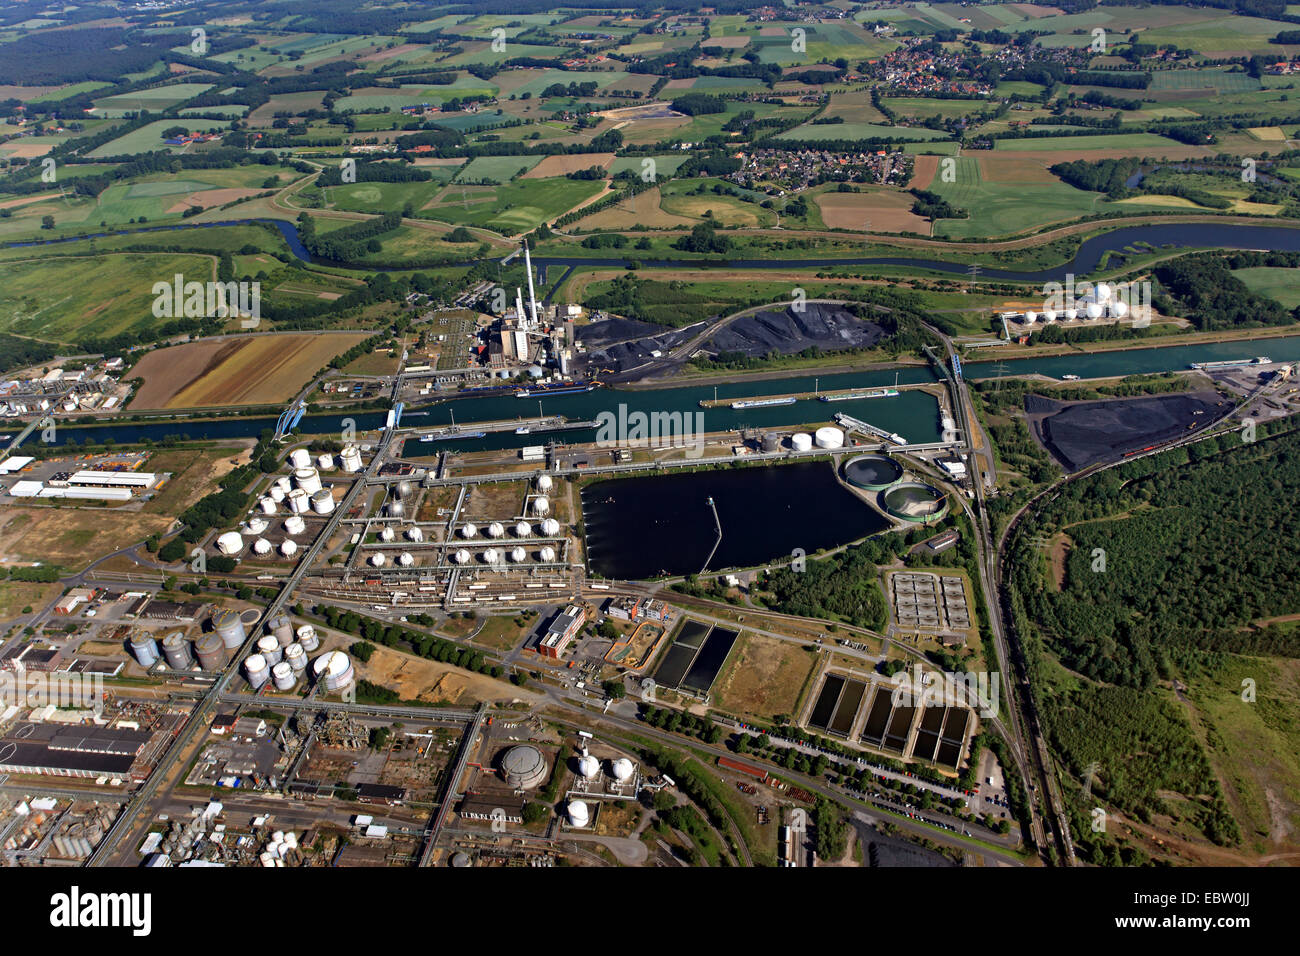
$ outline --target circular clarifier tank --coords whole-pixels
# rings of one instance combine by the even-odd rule
[[[846,463],[843,470],[845,480],[853,486],[870,491],[879,491],[889,487],[902,479],[903,470],[900,464],[894,459],[886,455],[867,454],[855,457]]]
[[[943,492],[930,485],[920,482],[902,482],[886,489],[881,496],[881,502],[885,510],[894,517],[911,522],[924,523],[940,518],[947,512],[947,497]]]

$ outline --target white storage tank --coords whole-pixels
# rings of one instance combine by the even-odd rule
[[[549,499],[543,495],[539,495],[533,499],[533,509],[535,514],[541,516],[549,514],[550,510],[550,506]]]
[[[313,665],[313,673],[317,681],[323,683],[327,691],[338,691],[348,686],[353,682],[354,674],[352,662],[346,653],[337,650],[328,652],[317,658]]]
[[[1112,317],[1117,318],[1124,318],[1128,313],[1129,309],[1127,304],[1120,299],[1115,299],[1109,302],[1109,312]]]
[[[284,648],[283,657],[284,661],[297,673],[305,671],[308,662],[307,653],[301,644],[296,643],[292,643]]]
[[[515,527],[515,533],[518,538],[526,538],[530,536],[531,532],[531,527],[527,521],[519,521]]]
[[[274,635],[267,634],[258,639],[257,644],[257,650],[265,659],[268,663],[273,665],[279,662],[282,657],[282,652],[279,644]]]
[[[298,545],[292,539],[285,539],[280,546],[280,552],[283,557],[293,557],[298,549]]]
[[[272,550],[271,542],[265,538],[260,537],[253,543],[253,552],[257,555],[261,556],[269,554]]]
[[[217,547],[220,552],[225,555],[234,555],[240,553],[243,548],[243,538],[238,532],[232,531],[224,533],[217,538]]]
[[[323,471],[332,470],[334,466],[334,459],[332,454],[326,453],[322,453],[316,460],[316,467],[318,471]]]
[[[1038,317],[1035,311],[1030,310],[1023,313],[1023,320],[1026,325],[1031,325],[1035,323]]]
[[[548,475],[542,475],[538,477],[536,484],[537,489],[540,493],[549,494],[553,487],[553,479]]]
[[[484,551],[483,556],[485,562],[491,565],[496,565],[500,563],[501,559],[501,554],[498,548],[489,548]]]
[[[799,432],[792,435],[791,439],[791,443],[793,450],[801,452],[811,450],[813,441],[811,434]]]
[[[310,452],[303,448],[299,448],[292,451],[288,457],[288,462],[293,469],[304,469],[310,467],[311,463],[311,457]]]
[[[1067,321],[1072,321],[1077,319],[1078,315],[1078,310],[1072,307],[1065,309],[1064,316]]]
[[[499,522],[494,521],[488,526],[487,533],[490,538],[500,538],[504,533],[504,526]]]
[[[386,556],[381,552],[375,552],[369,559],[371,565],[375,567],[383,567],[386,562]]]
[[[398,564],[403,567],[411,567],[414,563],[414,557],[408,552],[402,552],[398,558]]]
[[[147,669],[157,662],[159,654],[157,642],[153,635],[149,632],[140,628],[134,628],[131,633],[129,641],[130,649],[138,662]]]
[[[318,471],[312,467],[298,468],[294,474],[294,479],[297,486],[309,495],[319,491],[322,487]]]
[[[287,533],[291,535],[295,535],[302,534],[305,530],[306,526],[304,520],[300,514],[292,514],[284,523],[284,528]]]
[[[635,769],[634,764],[628,759],[624,757],[616,759],[612,764],[611,770],[615,779],[620,782],[626,782],[632,777]]]
[[[270,668],[265,658],[260,654],[254,653],[245,659],[244,666],[248,681],[254,689],[258,689],[264,685],[270,676]]]
[[[385,509],[388,516],[393,517],[403,517],[406,512],[405,505],[402,499],[398,498],[390,498],[386,505]]]
[[[457,564],[464,565],[469,563],[471,559],[471,553],[466,549],[463,548],[456,551],[454,555],[454,559]]]
[[[467,539],[472,539],[476,537],[478,532],[477,526],[472,523],[467,523],[462,526],[461,533]]]
[[[1043,321],[1048,324],[1056,322],[1057,314],[1053,309],[1045,309],[1042,315]]]
[[[578,763],[579,772],[584,779],[593,779],[598,775],[600,768],[599,760],[595,757],[589,754],[584,753]]]
[[[815,436],[816,445],[820,448],[829,449],[836,449],[844,447],[844,433],[841,429],[831,426],[825,426],[817,429]]]
[[[392,542],[396,536],[395,530],[390,526],[386,526],[381,529],[379,536],[382,541],[387,542]]]
[[[292,667],[286,662],[281,661],[274,664],[271,672],[274,685],[277,690],[286,691],[292,690],[296,683],[297,679]]]
[[[346,445],[340,455],[340,463],[342,470],[348,473],[354,473],[360,471],[362,467],[362,462],[359,449],[354,445]]]
[[[516,563],[521,563],[527,559],[527,551],[522,547],[517,546],[511,550],[510,555],[511,560]]]
[[[290,479],[288,476],[280,476],[275,479],[272,487],[279,489],[283,494],[287,495],[290,491],[292,487]]]
[[[560,524],[555,518],[547,518],[541,522],[541,531],[544,537],[554,537],[558,535],[560,531]]]
[[[549,563],[554,562],[556,555],[555,549],[550,546],[545,546],[540,550],[539,555],[540,560],[545,563]]]
[[[567,817],[570,826],[577,828],[585,828],[590,822],[590,814],[588,806],[584,801],[578,800],[570,800],[567,805]]]
[[[286,491],[277,485],[274,485],[269,489],[268,496],[274,504],[277,504],[284,501],[286,496]]]
[[[298,628],[297,632],[297,639],[305,651],[309,652],[314,652],[319,646],[319,639],[312,625],[308,624]]]
[[[1104,309],[1101,304],[1097,302],[1089,302],[1086,307],[1086,316],[1088,319],[1095,320],[1100,318]]]
[[[332,513],[335,508],[335,503],[331,491],[327,489],[321,488],[311,495],[310,502],[311,507],[314,512],[321,515],[326,515]]]
[[[268,495],[259,498],[259,507],[263,514],[274,514],[277,510],[277,502],[272,496]]]
[[[296,515],[304,514],[310,510],[310,501],[308,493],[302,489],[294,489],[287,496],[287,500],[290,511]]]
[[[254,535],[261,534],[268,526],[268,521],[260,517],[253,517],[247,521],[246,526],[247,532]]]
[[[421,528],[417,526],[411,526],[406,532],[406,537],[413,542],[419,542],[423,540],[423,533]]]

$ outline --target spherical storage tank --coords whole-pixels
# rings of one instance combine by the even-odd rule
[[[488,526],[487,533],[490,538],[500,538],[504,533],[504,528],[502,523],[494,521]]]
[[[815,436],[815,442],[819,448],[832,449],[842,448],[844,444],[844,433],[841,429],[831,426],[825,426],[817,429]]]
[[[1045,309],[1042,315],[1044,322],[1049,323],[1054,323],[1057,318],[1057,314],[1055,310],[1049,309]]]
[[[596,777],[600,770],[599,760],[595,757],[589,754],[584,754],[579,760],[578,765],[579,773],[586,779],[592,779]]]
[[[854,457],[844,465],[844,478],[850,485],[870,491],[880,491],[892,485],[901,479],[903,474],[902,466],[894,459],[886,455],[868,454]]]
[[[516,547],[510,551],[510,559],[516,563],[520,563],[526,560],[527,554],[526,550],[522,547]]]
[[[318,514],[324,515],[332,513],[335,508],[335,503],[331,491],[322,488],[311,495],[310,500],[310,504],[313,511]]]
[[[280,554],[285,557],[290,557],[294,555],[298,549],[298,545],[292,540],[287,539],[280,544]]]
[[[361,456],[358,448],[354,445],[346,445],[340,455],[340,464],[343,470],[348,473],[354,473],[361,470],[362,465]]]
[[[554,537],[558,535],[560,531],[560,524],[555,518],[547,518],[541,524],[541,531],[544,536],[549,537]]]
[[[386,512],[389,517],[401,517],[405,515],[405,505],[402,499],[398,498],[390,498],[386,505]]]
[[[303,533],[306,527],[304,519],[298,514],[294,514],[287,519],[284,523],[284,528],[287,533],[291,535],[297,535]]]
[[[1037,313],[1031,310],[1025,312],[1023,317],[1025,325],[1033,325],[1037,320]]]
[[[947,495],[930,485],[920,482],[903,482],[893,485],[882,494],[881,502],[888,513],[903,520],[916,523],[927,523],[943,516],[947,509]]]
[[[812,449],[813,440],[811,435],[803,432],[799,432],[791,435],[791,444],[794,451],[803,452]]]
[[[553,484],[553,479],[548,475],[542,475],[537,478],[536,485],[538,491],[544,494],[548,493],[552,490]]]
[[[310,510],[310,501],[308,493],[302,489],[295,489],[287,495],[287,502],[290,510],[293,514],[298,515],[304,514]]]
[[[158,646],[155,638],[151,633],[141,628],[133,628],[129,638],[130,649],[138,662],[144,667],[151,667],[158,659]]]
[[[239,553],[243,548],[243,538],[238,532],[230,531],[219,536],[217,540],[217,547],[220,552],[225,555],[234,555]]]
[[[164,637],[162,644],[163,653],[166,658],[168,666],[175,670],[187,670],[194,665],[189,642],[186,640],[184,632],[179,630],[170,633]]]
[[[1086,318],[1095,320],[1101,317],[1103,310],[1103,306],[1097,302],[1089,302],[1086,306]]]
[[[322,486],[318,471],[313,467],[298,468],[294,474],[295,484],[301,489],[310,495],[320,490]]]
[[[471,553],[466,549],[457,549],[454,555],[454,559],[457,564],[465,565],[469,563],[471,559]]]
[[[394,490],[397,497],[404,499],[410,497],[413,492],[413,485],[409,480],[403,479],[397,483]]]
[[[403,567],[411,567],[414,563],[414,557],[408,552],[402,552],[397,559],[399,565]]]
[[[270,553],[272,549],[271,542],[264,538],[259,537],[253,544],[253,552],[257,555],[266,555]]]
[[[406,531],[406,537],[413,542],[419,542],[423,540],[423,533],[421,528],[417,526],[413,526]]]
[[[578,800],[570,800],[567,805],[567,817],[569,825],[576,828],[582,828],[587,826],[590,822],[590,814],[588,806],[584,801]]]
[[[531,532],[531,527],[527,521],[519,521],[515,527],[515,533],[518,538],[526,538],[530,536]]]
[[[499,564],[501,560],[501,553],[499,549],[495,548],[489,548],[484,551],[483,556],[485,562],[491,565]]]
[[[331,692],[340,690],[353,683],[354,673],[352,662],[346,653],[335,650],[326,653],[317,658],[313,664],[313,672],[315,679]]]
[[[221,639],[215,632],[202,634],[194,643],[194,650],[202,670],[212,672],[220,670],[226,663],[226,648]]]
[[[296,683],[297,678],[292,668],[288,663],[281,661],[274,665],[271,672],[273,681],[277,690],[285,691],[292,690]]]
[[[390,542],[394,540],[396,536],[395,530],[390,526],[385,526],[380,532],[379,538],[385,542]]]
[[[266,683],[270,676],[270,666],[264,657],[260,654],[254,653],[244,660],[245,673],[250,684],[254,689],[258,689]]]
[[[533,500],[533,507],[534,513],[540,516],[549,514],[550,510],[550,505],[549,500],[546,496],[540,495]]]
[[[373,567],[383,567],[386,562],[386,556],[381,552],[377,552],[370,557],[370,562]]]
[[[532,789],[543,783],[548,775],[548,767],[545,759],[539,748],[526,744],[520,744],[509,749],[502,758],[501,768],[504,779],[511,786],[517,789]]]
[[[554,562],[556,557],[555,549],[549,546],[544,546],[539,553],[539,559],[543,562],[547,563]]]
[[[307,624],[298,628],[297,633],[297,638],[298,642],[306,652],[314,652],[319,646],[319,638],[312,625]]]
[[[611,768],[613,775],[618,782],[625,782],[631,778],[635,770],[634,764],[628,759],[624,757],[614,761]]]
[[[291,467],[295,469],[303,469],[311,466],[311,455],[305,448],[299,448],[292,451],[288,457],[288,461]]]
[[[477,526],[472,523],[467,523],[462,526],[461,533],[467,539],[472,539],[476,537],[478,532]]]
[[[1064,314],[1065,319],[1069,321],[1075,320],[1078,316],[1078,310],[1072,307],[1065,309]]]
[[[218,636],[226,648],[238,648],[246,641],[247,635],[243,620],[238,612],[230,609],[217,609],[212,615],[211,619],[214,631]]]

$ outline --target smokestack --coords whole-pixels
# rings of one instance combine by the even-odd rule
[[[516,295],[516,309],[519,328],[526,328],[527,324],[527,320],[523,305],[522,292],[517,286]]]
[[[535,296],[534,283],[529,248],[525,239],[524,248],[529,290],[529,299],[531,310],[531,327],[535,329],[538,323],[537,308]]]

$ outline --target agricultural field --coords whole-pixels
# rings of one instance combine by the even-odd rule
[[[419,215],[457,225],[478,226],[508,235],[529,231],[544,222],[549,222],[596,196],[605,189],[602,181],[576,181],[565,178],[520,180],[497,186],[473,187],[448,186],[432,201],[421,208]]]
[[[327,333],[314,334],[276,333],[205,340],[151,351],[132,369],[132,376],[143,380],[130,405],[131,410],[171,408],[184,408],[281,403],[292,397],[312,375],[334,357],[365,337],[362,333]]]
[[[1273,299],[1289,309],[1300,307],[1300,270],[1291,268],[1271,267],[1254,267],[1234,270],[1232,274],[1244,283],[1251,291]]]

